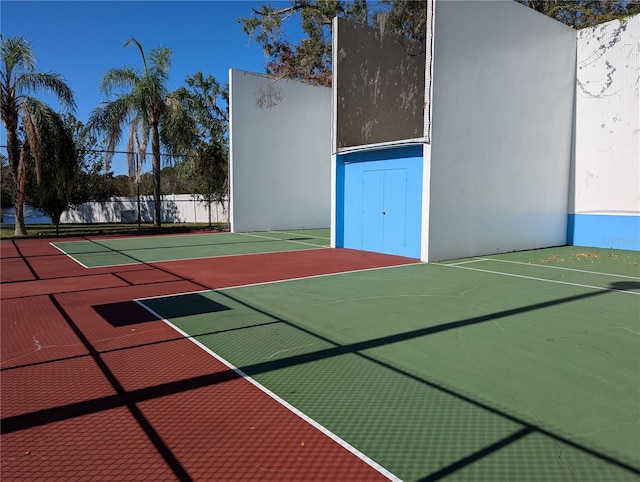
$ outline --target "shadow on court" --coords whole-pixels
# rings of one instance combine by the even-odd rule
[[[134,301],[126,301],[93,306],[93,309],[106,321],[115,327],[119,327],[151,322],[160,320],[157,316]],[[179,304],[176,307],[175,312],[180,314],[176,315],[164,313],[163,316],[190,316],[207,313],[214,313],[231,309],[229,307],[206,298],[199,294],[195,293],[181,296]]]
[[[115,327],[119,327],[151,322],[159,320],[156,316],[133,301],[125,301],[94,306],[95,311],[106,321]]]
[[[610,288],[615,290],[626,291],[640,291],[640,282],[628,281],[623,281],[621,282],[616,282],[610,283]]]

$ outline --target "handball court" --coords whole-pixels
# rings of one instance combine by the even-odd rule
[[[329,247],[327,230],[241,234],[232,233],[54,240],[20,239],[1,241],[1,480],[636,480],[640,474],[640,277],[638,252],[565,247],[426,264],[413,259]]]

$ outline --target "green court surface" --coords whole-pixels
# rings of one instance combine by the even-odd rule
[[[144,305],[403,480],[480,480],[484,481],[571,480],[639,480],[640,459],[640,255],[633,252],[566,247],[428,264],[412,265],[143,300]]]
[[[79,241],[51,243],[56,247],[86,267],[97,267],[179,260],[248,254],[321,248],[329,246],[329,229],[324,229],[245,233],[225,233],[138,237],[111,239],[95,239]]]

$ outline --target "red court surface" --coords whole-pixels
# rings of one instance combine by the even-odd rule
[[[2,240],[1,245],[1,400],[2,434],[0,439],[2,480],[118,480],[382,480],[386,477],[193,343],[132,301],[139,298],[411,263],[417,260],[346,250],[324,249],[93,269],[85,269],[42,239]]]

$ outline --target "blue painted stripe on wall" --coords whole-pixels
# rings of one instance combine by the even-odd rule
[[[640,251],[640,216],[616,215],[573,214],[568,214],[568,230],[567,241],[568,245],[610,248]]]
[[[360,151],[339,155],[343,163],[347,164],[356,162],[379,161],[396,160],[398,159],[423,157],[423,145],[411,145],[413,146],[394,147],[390,147],[371,150]]]

